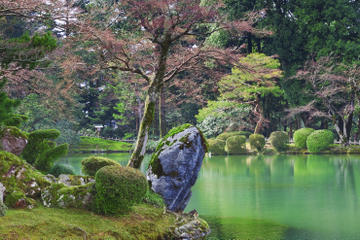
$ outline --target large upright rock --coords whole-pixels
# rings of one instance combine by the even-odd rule
[[[162,196],[168,209],[175,212],[183,211],[190,200],[191,194],[191,188],[195,183],[197,179],[199,171],[201,167],[203,159],[207,150],[206,141],[199,130],[195,127],[189,124],[186,124],[179,127],[172,129],[161,141],[151,159],[147,173],[147,178],[151,185],[152,190]]]

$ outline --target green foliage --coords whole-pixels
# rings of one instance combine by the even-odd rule
[[[208,101],[207,107],[200,109],[198,114],[195,116],[197,120],[199,129],[203,132],[205,136],[210,137],[216,136],[221,133],[230,126],[236,128],[240,127],[244,128],[251,128],[251,124],[247,120],[251,109],[249,105],[236,103],[237,102],[225,101],[220,100],[218,101]]]
[[[25,201],[26,197],[24,193],[25,192],[19,191],[14,191],[6,195],[5,202],[6,206],[10,207],[11,208],[15,208],[16,206],[16,204],[19,200],[24,199]]]
[[[225,141],[218,139],[208,139],[209,149],[209,153],[210,151],[212,155],[226,155],[225,146]]]
[[[264,136],[260,134],[251,134],[249,137],[249,141],[251,148],[257,151],[258,152],[262,152],[264,148],[266,141]]]
[[[142,201],[147,191],[148,185],[145,176],[138,170],[131,168],[111,165],[113,166],[105,166],[98,171],[95,176],[96,184],[95,183],[96,191],[96,198],[95,196],[96,209],[98,212],[106,215],[124,213],[128,211],[131,206]]]
[[[284,151],[288,149],[289,138],[287,133],[283,131],[274,131],[276,132],[272,132],[269,139],[271,145],[279,152],[280,152]]]
[[[30,133],[28,137],[28,143],[25,148],[22,154],[23,158],[29,163],[34,165],[35,167],[44,172],[48,172],[51,168],[56,159],[66,155],[68,151],[68,144],[64,144],[57,146],[55,142],[51,141],[55,139],[60,136],[60,132],[55,129],[48,129],[44,130],[37,130]]]
[[[315,131],[314,129],[310,128],[303,128],[296,130],[294,133],[294,142],[296,147],[302,149],[306,149],[306,141],[308,137],[311,133]]]
[[[49,174],[55,175],[53,176],[58,177],[59,175],[64,174],[75,175],[75,173],[73,167],[69,165],[60,164],[56,164],[50,169]]]
[[[255,100],[259,97],[262,98],[270,94],[277,96],[282,96],[282,91],[275,81],[276,78],[282,78],[282,73],[279,61],[273,58],[260,53],[253,53],[239,60],[239,64],[250,67],[251,71],[246,70],[242,68],[234,67],[231,74],[222,78],[218,85],[223,99],[232,100],[236,100],[241,99],[245,102]]]
[[[241,154],[246,153],[246,136],[236,135],[234,136],[230,136],[226,141],[225,151],[230,155],[235,154]]]
[[[316,130],[309,135],[306,141],[307,148],[310,153],[317,153],[321,151],[326,150],[334,141],[334,137],[333,133],[329,130]]]
[[[244,131],[235,131],[231,132],[225,132],[217,136],[216,138],[221,140],[225,141],[230,137],[235,136],[242,135],[246,137],[250,136],[251,134],[250,132]]]
[[[6,81],[4,80],[0,82],[0,126],[14,126],[18,127],[20,126],[22,122],[26,120],[26,117],[22,115],[16,114],[14,113],[15,109],[19,106],[20,102],[19,100],[10,99],[7,94],[3,89],[6,83]]]
[[[95,156],[91,156],[86,158],[81,161],[82,167],[82,172],[87,175],[91,176],[95,176],[96,172],[100,169],[105,166],[114,165],[118,165],[120,164],[115,161],[107,158]]]

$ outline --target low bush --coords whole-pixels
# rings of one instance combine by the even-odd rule
[[[83,174],[91,176],[95,176],[96,172],[100,169],[105,166],[114,165],[121,165],[115,161],[114,160],[102,157],[95,156],[91,156],[86,158],[81,161],[82,167],[82,172]]]
[[[207,140],[209,147],[209,153],[210,151],[212,155],[226,155],[225,146],[225,141],[218,139],[209,139]]]
[[[246,153],[246,138],[245,136],[237,135],[238,136],[233,136],[228,138],[226,141],[225,151],[229,154],[231,155],[236,154],[241,154]]]
[[[142,201],[145,196],[148,187],[146,178],[140,171],[133,168],[117,166],[112,165],[110,166],[106,166],[97,171],[95,178],[96,184],[95,182],[96,194],[95,199],[96,211],[102,214],[109,215],[111,214],[126,213],[131,206]]]
[[[244,131],[235,131],[231,132],[226,132],[222,133],[215,138],[221,140],[225,141],[230,137],[235,136],[242,135],[247,137],[252,134],[251,133]]]
[[[163,198],[161,196],[154,192],[150,189],[148,189],[146,194],[143,200],[144,203],[150,204],[157,207],[165,207],[165,204]]]
[[[306,142],[308,151],[311,153],[317,153],[323,150],[326,150],[332,143],[333,145],[334,137],[333,133],[329,130],[317,130],[315,131],[309,135]]]
[[[57,177],[62,174],[66,174],[75,175],[74,169],[69,165],[60,164],[56,164],[50,169],[49,174],[51,174]]]
[[[257,151],[258,152],[262,152],[264,148],[266,141],[264,136],[260,134],[253,134],[249,136],[249,142],[252,149]]]
[[[306,141],[308,137],[311,133],[315,131],[314,129],[310,128],[303,128],[296,130],[294,133],[294,142],[296,147],[302,149],[306,149]]]
[[[274,148],[275,150],[279,152],[284,151],[288,149],[288,145],[289,141],[288,135],[286,132],[282,131],[274,131],[276,132],[272,132],[269,139],[270,143]]]

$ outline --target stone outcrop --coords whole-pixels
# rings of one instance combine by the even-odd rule
[[[0,184],[0,217],[3,216],[5,216],[7,207],[5,205],[3,201],[3,199],[4,193],[6,189],[2,184],[1,182]]]
[[[162,196],[167,207],[170,211],[180,212],[184,210],[190,199],[191,195],[191,188],[195,183],[202,164],[203,159],[207,150],[206,141],[201,132],[194,126],[187,124],[171,130],[161,141],[151,159],[147,173],[147,178],[150,183],[152,190]]]
[[[26,136],[18,129],[14,127],[8,127],[3,130],[1,136],[0,142],[2,150],[12,153],[18,156],[22,153],[28,142]]]

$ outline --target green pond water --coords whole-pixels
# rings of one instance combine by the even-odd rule
[[[203,165],[198,179],[192,190],[193,194],[186,211],[197,209],[201,217],[205,219],[210,225],[212,232],[208,239],[243,240],[360,240],[360,155],[347,156],[341,155],[323,155],[291,156],[279,155],[277,156],[218,156],[204,159]],[[80,173],[80,161],[85,155],[77,155],[60,160],[73,166],[78,173]],[[125,165],[129,157],[129,154],[110,154],[105,156],[116,160]],[[148,156],[142,170],[148,161]]]

